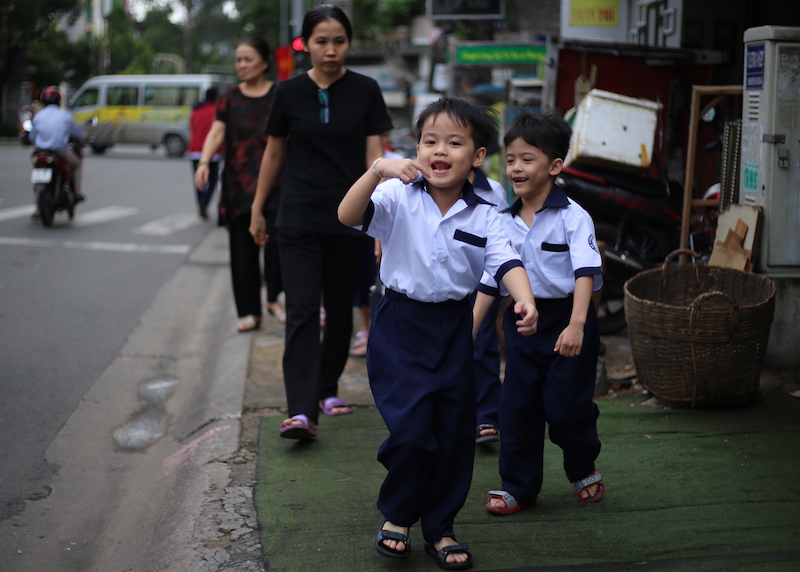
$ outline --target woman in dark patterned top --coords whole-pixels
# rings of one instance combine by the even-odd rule
[[[261,273],[259,267],[259,246],[254,243],[249,233],[250,215],[263,152],[266,147],[268,137],[263,132],[272,106],[275,84],[266,78],[271,53],[267,42],[260,38],[247,38],[240,41],[235,51],[237,73],[241,83],[227,91],[218,101],[215,120],[203,146],[203,152],[195,174],[196,185],[200,188],[207,182],[209,170],[208,163],[224,139],[225,145],[225,160],[219,209],[219,222],[229,229],[230,259],[234,296],[239,318],[238,331],[245,332],[259,328],[262,319],[261,292]],[[268,243],[264,250],[264,275],[267,285],[267,311],[282,321],[286,320],[284,310],[278,299],[282,284],[277,245]],[[262,211],[269,225],[274,225],[281,189],[275,185]]]

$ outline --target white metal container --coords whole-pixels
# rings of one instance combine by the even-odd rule
[[[584,162],[631,170],[648,168],[651,164],[658,117],[658,113],[662,106],[659,102],[625,96],[593,88],[584,98],[579,105],[572,121],[573,133],[569,153],[565,161],[565,165]]]

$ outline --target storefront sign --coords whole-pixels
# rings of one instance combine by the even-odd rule
[[[504,0],[427,0],[427,13],[431,19],[479,19],[494,18],[499,19],[504,18]]]
[[[480,45],[462,45],[456,47],[455,63],[460,64],[520,64],[524,65],[540,63],[546,61],[547,49],[546,45],[525,45],[484,44]]]
[[[619,25],[620,0],[570,0],[569,24],[576,27],[595,26],[610,26],[615,27]]]

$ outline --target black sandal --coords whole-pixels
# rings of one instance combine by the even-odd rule
[[[408,536],[398,532],[383,529],[378,532],[375,544],[376,549],[379,554],[386,557],[397,559],[407,559],[410,555],[410,541]],[[405,547],[402,551],[388,547],[383,540],[393,540],[404,543]]]
[[[498,429],[496,426],[489,424],[482,424],[476,427],[476,444],[495,442],[500,440],[500,434]],[[480,434],[485,430],[491,430],[495,432],[487,435]]]
[[[433,556],[436,560],[438,566],[445,570],[463,570],[471,568],[474,563],[471,551],[468,545],[460,544],[455,544],[446,546],[441,549],[437,550],[433,544],[425,543],[425,552]],[[447,562],[447,556],[451,554],[457,554],[463,553],[468,555],[468,559],[463,562]],[[454,535],[447,535],[456,542],[458,542]]]

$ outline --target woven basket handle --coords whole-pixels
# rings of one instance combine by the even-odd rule
[[[677,249],[667,255],[662,265],[662,285],[666,285],[667,279],[668,268],[676,257],[685,255],[693,257],[692,263],[695,267],[695,285],[700,281],[699,270],[700,265],[696,263],[703,261],[700,255],[691,249]]]
[[[721,298],[728,304],[728,308],[730,312],[735,330],[738,326],[738,320],[737,311],[738,307],[733,299],[727,294],[721,291],[710,291],[699,295],[693,300],[689,307],[690,311],[690,328],[694,331],[695,324],[695,320],[700,311],[700,307],[703,303],[705,301],[713,297],[717,298]]]

